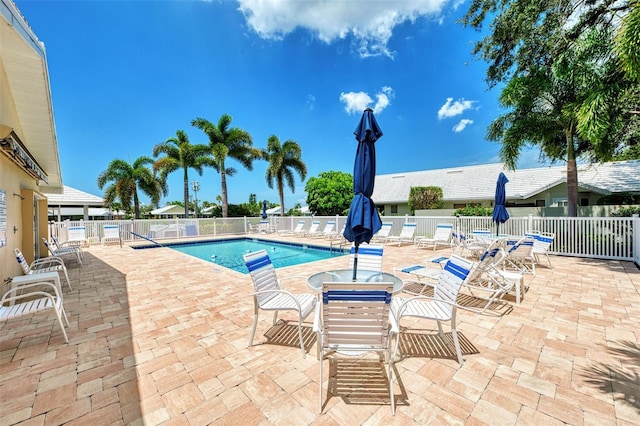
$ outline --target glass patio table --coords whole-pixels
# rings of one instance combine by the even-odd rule
[[[353,283],[353,269],[339,269],[329,271],[319,272],[308,277],[307,283],[310,288],[316,292],[321,293],[323,283],[328,282],[334,282]],[[393,294],[402,291],[403,285],[402,279],[390,273],[360,269],[358,269],[355,283],[388,282],[393,284]]]

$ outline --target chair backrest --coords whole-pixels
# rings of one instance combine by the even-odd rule
[[[306,222],[304,221],[298,221],[298,222],[294,230],[296,232],[302,231],[304,227]]]
[[[461,287],[472,275],[472,271],[477,267],[476,263],[470,260],[457,255],[452,255],[443,268],[443,272],[439,275],[438,282],[434,291],[434,300],[441,301],[449,302],[440,304],[441,309],[450,313],[456,300]]]
[[[435,231],[433,239],[438,240],[444,241],[448,241],[451,236],[452,232],[453,226],[452,224],[438,224],[436,227],[436,231]]]
[[[27,275],[29,274],[31,270],[30,266],[27,262],[20,250],[18,248],[14,248],[14,253],[17,260],[23,270],[24,274]]]
[[[320,222],[318,221],[313,221],[308,231],[306,231],[311,233],[316,232],[320,224]]]
[[[280,286],[276,274],[275,269],[265,249],[243,255],[243,258],[252,278],[255,292],[257,293],[262,291],[275,290],[280,290]],[[277,295],[276,293],[265,293],[257,295],[258,304],[261,305]]]
[[[54,254],[54,250],[50,245],[46,238],[42,237],[41,238],[41,239],[44,244],[48,250],[51,254],[52,255]]]
[[[328,221],[325,225],[323,232],[324,233],[330,233],[334,231],[335,223],[335,221]]]
[[[68,240],[71,241],[82,241],[86,240],[86,228],[83,226],[75,226],[73,227],[69,227],[68,230]]]
[[[63,248],[62,247],[57,237],[55,236],[51,236],[52,240],[57,249]],[[46,242],[45,245],[47,244]],[[47,247],[48,249],[48,246]]]
[[[483,236],[487,236],[491,234],[491,231],[487,228],[475,228],[472,233],[474,235]]]
[[[508,250],[507,251],[507,255],[513,257],[527,257],[531,255],[535,244],[535,239],[531,236],[524,236],[519,240],[512,245],[509,244],[509,240],[507,243]]]
[[[492,242],[488,248],[483,253],[480,257],[480,259],[476,266],[473,270],[471,275],[468,279],[468,281],[475,281],[480,279],[484,273],[494,270],[505,260],[505,252],[503,248],[503,241],[497,240]]]
[[[120,234],[119,227],[118,225],[103,225],[103,234],[104,238],[120,238]]]
[[[358,269],[367,270],[378,271],[378,272],[382,270],[383,249],[382,245],[369,244],[363,243],[358,247]],[[350,268],[353,268],[354,264],[355,250],[355,246],[352,245],[349,258],[350,264]]]
[[[410,238],[414,236],[417,225],[416,223],[405,223],[402,228],[401,232],[400,237],[405,238]]]
[[[555,237],[554,233],[536,231],[532,231],[524,234],[528,236],[535,238],[534,239],[533,253],[546,253],[549,249]]]
[[[323,284],[322,297],[323,347],[335,348],[382,349],[388,349],[389,311],[393,288],[392,283],[356,283],[350,282],[346,283],[331,282]]]
[[[393,226],[393,222],[383,222],[381,227],[379,231],[374,235],[377,237],[386,237],[390,235],[390,232]]]

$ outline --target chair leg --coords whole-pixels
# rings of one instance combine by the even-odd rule
[[[393,374],[393,367],[392,369],[393,364],[392,360],[389,360],[388,367],[389,390],[392,413],[395,417],[395,399],[394,395]],[[386,354],[386,357],[388,357],[388,354]]]
[[[319,389],[319,413],[322,413],[322,392],[323,372],[323,362],[322,349],[320,352],[320,365],[319,372],[320,370]]]
[[[454,344],[459,364],[462,366],[464,363],[464,361],[461,353],[461,349],[459,343],[456,327],[456,312],[455,307],[452,314],[451,323],[451,330]]]
[[[249,342],[249,347],[252,346],[253,341],[255,332],[257,326],[258,318],[258,309],[257,301],[254,305],[254,319],[253,323],[250,337]]]
[[[68,274],[66,270],[67,269],[62,269],[63,273],[64,271],[65,278],[66,278],[69,289],[72,290],[71,283],[70,285],[70,280],[68,276]]]
[[[61,317],[60,312],[55,306],[54,308],[55,312],[58,320],[58,322],[63,333],[65,341],[67,344],[69,342],[68,337],[66,333],[64,325]]]
[[[303,356],[303,358],[306,358],[306,353],[304,345],[302,330],[302,318],[300,312],[299,313],[299,318],[298,331],[301,349]]]
[[[275,326],[277,322],[278,311],[276,311],[278,310],[274,311],[273,321],[273,325]]]

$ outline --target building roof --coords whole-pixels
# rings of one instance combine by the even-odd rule
[[[104,201],[102,198],[65,185],[64,184],[62,193],[44,193],[48,200],[48,206],[93,206],[100,207],[104,206]]]
[[[184,215],[185,210],[184,206],[176,205],[167,205],[151,211],[152,216],[153,215]]]
[[[38,39],[14,4],[11,0],[0,0],[0,50],[1,63],[0,70],[4,71],[9,84],[7,90],[3,89],[2,96],[9,96],[13,99],[21,129],[13,129],[29,152],[46,174],[48,183],[40,183],[43,192],[58,192],[62,190],[62,181],[54,119],[45,47]]]
[[[389,174],[376,176],[374,191],[372,198],[377,204],[406,203],[409,198],[410,187],[434,186],[442,188],[444,201],[489,200],[494,199],[496,183],[499,174],[503,171],[509,180],[506,186],[506,199],[511,200],[527,199],[556,186],[566,182],[566,166],[561,166],[521,169],[513,171],[508,170],[503,163],[490,164],[402,173]],[[580,188],[605,195],[622,192],[640,192],[640,160],[596,164],[578,165],[578,179]]]

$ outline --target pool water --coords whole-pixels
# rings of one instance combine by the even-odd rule
[[[209,241],[203,242],[170,244],[165,246],[181,252],[245,274],[249,273],[242,258],[244,254],[261,250],[266,250],[275,268],[290,266],[341,256],[348,254],[348,250],[339,249],[317,246],[278,242],[255,239],[234,239],[232,240]]]

